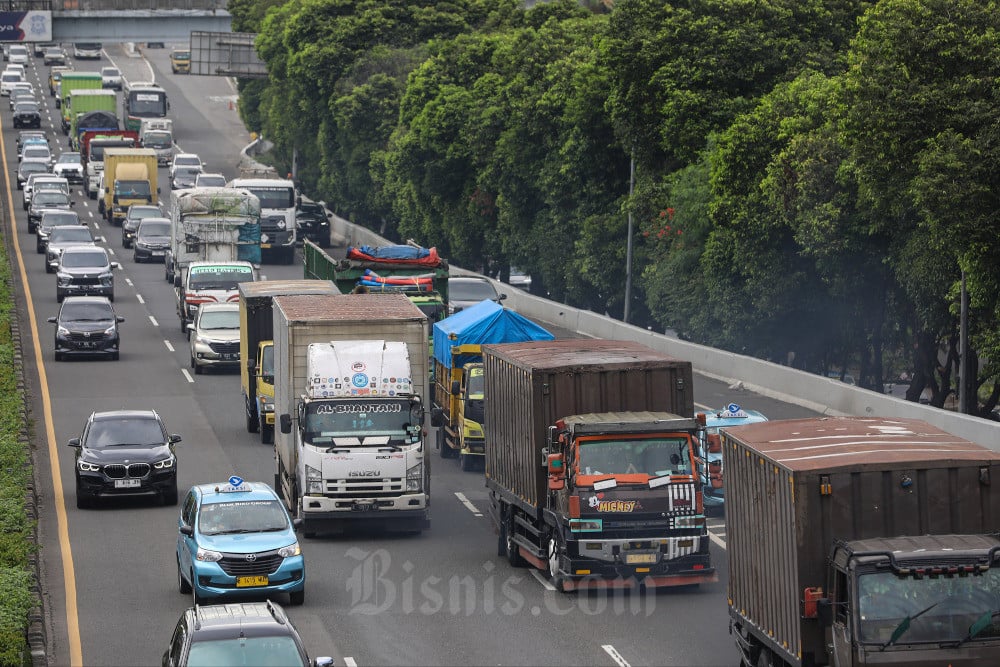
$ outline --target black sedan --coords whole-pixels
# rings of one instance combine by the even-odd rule
[[[171,240],[171,221],[166,218],[146,218],[141,221],[136,234],[133,246],[133,259],[136,263],[149,262],[164,262],[166,253],[170,246]]]
[[[16,128],[41,128],[41,120],[40,107],[38,103],[33,101],[17,102],[13,112],[13,126]]]
[[[22,190],[26,181],[31,173],[46,173],[50,171],[48,163],[39,161],[27,161],[22,163],[18,166],[17,177],[17,189]]]
[[[177,433],[168,435],[160,416],[154,410],[119,410],[91,413],[81,437],[69,440],[69,446],[76,449],[75,466],[77,505],[80,509],[90,507],[93,501],[103,497],[126,496],[148,496],[159,497],[165,505],[176,505],[178,496],[174,445],[182,439]]]

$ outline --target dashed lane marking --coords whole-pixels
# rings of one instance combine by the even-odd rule
[[[460,492],[455,492],[455,495],[462,504],[473,513],[474,516],[479,517],[483,517],[482,513],[478,510],[472,502],[468,500],[464,494]]]
[[[602,650],[611,657],[618,667],[630,667],[630,665],[615,648],[612,644],[606,644],[601,646]]]

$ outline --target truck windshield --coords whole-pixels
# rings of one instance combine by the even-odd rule
[[[346,399],[311,403],[307,405],[303,422],[304,438],[311,443],[341,437],[398,436],[404,435],[404,430],[410,421],[410,407],[408,399],[371,398],[373,399]]]
[[[205,269],[200,268],[192,272],[189,282],[189,288],[195,290],[225,290],[229,291],[236,290],[238,283],[250,281],[254,278],[250,268],[236,267]]]
[[[126,142],[100,143],[91,143],[89,149],[89,159],[92,161],[103,162],[104,154],[104,149],[112,147],[121,147],[130,148],[134,146],[134,144],[131,140]]]
[[[156,132],[149,132],[145,134],[143,142],[146,147],[157,148],[168,148],[172,146],[172,137],[171,133],[164,131],[158,131]]]
[[[467,381],[468,397],[475,399],[480,399],[484,397],[484,389],[485,383],[483,366],[473,366],[469,369]]]
[[[247,190],[259,198],[261,207],[265,209],[282,209],[295,208],[294,190],[289,187],[268,187],[256,186],[254,187],[243,187],[242,189]]]
[[[894,644],[927,642],[958,641],[966,638],[971,626],[984,615],[1000,612],[1000,569],[992,568],[981,576],[923,578],[901,577],[889,572],[863,574],[858,577],[858,612],[861,642],[883,645],[889,643],[894,633],[899,633]],[[1000,615],[992,617],[992,623],[976,634],[972,640],[1000,636]]]
[[[583,439],[579,441],[578,469],[581,475],[632,474],[645,474],[651,476],[661,476],[673,474],[691,474],[692,468],[689,453],[689,440],[687,436],[626,439]]]
[[[114,194],[120,196],[149,198],[150,194],[150,186],[148,181],[116,181],[114,185]]]

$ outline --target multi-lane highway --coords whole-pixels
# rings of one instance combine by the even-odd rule
[[[96,229],[122,266],[116,277],[116,309],[124,318],[120,361],[53,361],[53,332],[46,319],[56,313],[55,277],[45,272],[32,235],[28,233],[15,178],[17,160],[9,112],[3,111],[4,215],[16,252],[14,272],[24,281],[19,310],[22,317],[41,502],[40,533],[50,664],[157,665],[177,619],[192,599],[177,591],[174,558],[178,509],[145,502],[118,502],[87,511],[75,509],[72,449],[66,446],[92,411],[122,408],[155,408],[171,431],[184,436],[178,447],[179,487],[224,480],[234,474],[270,482],[274,471],[272,450],[245,430],[238,374],[190,374],[187,344],[174,310],[174,297],[160,264],[135,264],[120,243],[120,231],[100,219],[94,202],[75,187],[75,210]],[[496,541],[485,514],[488,499],[481,474],[462,473],[455,462],[433,456],[432,529],[415,538],[365,534],[302,540],[308,570],[305,605],[286,608],[313,656],[332,655],[338,665],[734,665],[738,660],[727,621],[725,528],[721,520],[712,520],[712,553],[721,581],[696,591],[563,595],[529,570],[515,569],[496,556]],[[74,63],[77,70],[96,70],[110,58],[130,80],[154,79],[168,91],[176,140],[184,151],[199,153],[209,170],[235,176],[239,150],[250,140],[233,107],[236,92],[226,79],[170,75],[167,50],[148,51],[144,60],[109,45],[105,61]],[[723,384],[696,376],[696,403],[704,408],[736,401],[776,419],[806,415],[804,409],[731,389]],[[43,124],[53,146],[67,147],[52,99],[43,93]],[[301,277],[301,265],[262,267],[266,278]],[[46,91],[47,69],[35,58],[28,73],[37,90]],[[161,201],[169,206],[169,184],[161,168]]]

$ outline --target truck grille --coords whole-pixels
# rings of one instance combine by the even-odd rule
[[[237,340],[233,342],[214,342],[209,345],[213,352],[220,354],[234,354],[238,353],[240,344]]]
[[[284,559],[275,551],[244,554],[224,554],[219,563],[222,570],[229,576],[256,576],[269,575],[276,572]]]
[[[368,479],[351,480],[345,479],[327,480],[325,495],[329,497],[347,497],[351,498],[360,496],[369,497],[393,497],[398,496],[405,490],[405,480],[401,478],[387,478],[382,480]]]
[[[150,472],[150,465],[146,463],[125,464],[111,464],[104,466],[103,470],[106,476],[112,479],[135,478],[145,478]]]

